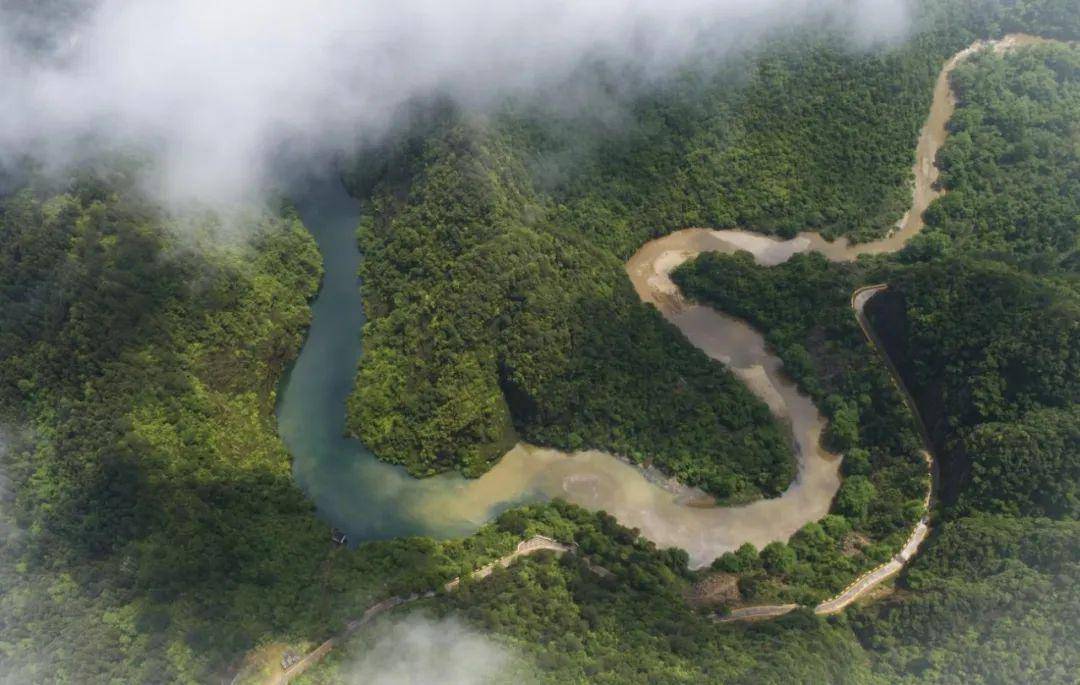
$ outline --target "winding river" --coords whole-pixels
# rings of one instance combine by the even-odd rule
[[[448,537],[469,534],[502,510],[521,503],[559,497],[594,510],[605,510],[661,546],[678,546],[688,551],[692,568],[705,565],[720,554],[749,541],[760,547],[773,540],[785,540],[802,526],[825,515],[839,485],[839,457],[824,450],[818,442],[825,422],[815,406],[781,371],[781,362],[768,350],[760,334],[740,320],[683,300],[668,274],[681,263],[704,251],[750,251],[761,265],[776,265],[798,253],[817,250],[833,261],[851,260],[861,255],[896,251],[923,227],[922,212],[937,197],[935,155],[943,143],[954,103],[947,76],[964,57],[985,46],[1000,50],[1039,39],[1014,34],[994,43],[976,43],[948,60],[939,75],[931,108],[916,149],[912,206],[887,239],[851,246],[844,240],[829,243],[814,233],[802,233],[787,242],[740,230],[685,229],[646,244],[628,261],[626,269],[641,299],[653,305],[694,344],[715,360],[725,364],[792,429],[798,465],[797,477],[781,496],[738,507],[715,507],[705,495],[597,450],[569,453],[523,444],[515,446],[484,476],[470,481],[452,473],[417,481],[400,468],[380,462],[357,441],[344,437],[344,407],[355,377],[363,318],[356,273],[359,260],[354,233],[360,208],[336,181],[313,183],[298,208],[318,242],[326,266],[322,290],[312,305],[313,321],[301,354],[283,383],[278,404],[279,430],[294,458],[294,473],[301,487],[314,500],[321,516],[357,541],[413,535]]]

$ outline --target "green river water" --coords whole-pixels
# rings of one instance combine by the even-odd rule
[[[312,324],[301,353],[279,389],[277,414],[280,433],[294,458],[293,470],[300,487],[313,499],[322,519],[346,532],[353,542],[410,535],[457,536],[467,534],[513,501],[495,501],[473,508],[468,516],[455,516],[453,507],[436,515],[431,506],[467,486],[467,480],[452,474],[421,480],[411,478],[401,468],[379,461],[356,440],[345,436],[345,402],[351,391],[361,350],[361,331],[364,319],[356,274],[360,258],[355,237],[361,207],[334,178],[313,183],[297,205],[303,220],[317,241],[323,257],[325,273],[322,287],[312,306]]]

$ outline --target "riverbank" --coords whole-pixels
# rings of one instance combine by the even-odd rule
[[[520,443],[486,474],[471,481],[451,473],[416,481],[401,469],[380,462],[354,441],[344,439],[340,419],[324,424],[308,420],[313,406],[321,416],[339,417],[357,358],[360,317],[343,335],[338,329],[337,315],[358,316],[359,300],[355,285],[355,258],[343,258],[358,211],[339,187],[328,206],[343,208],[321,232],[318,208],[327,205],[326,197],[300,208],[307,221],[314,226],[327,262],[326,282],[317,302],[310,337],[283,391],[279,412],[280,429],[294,455],[297,478],[327,520],[356,540],[381,539],[413,534],[451,537],[469,534],[500,511],[525,502],[560,497],[590,509],[607,511],[660,546],[675,546],[688,550],[692,567],[700,567],[747,541],[759,546],[790,537],[796,530],[826,514],[839,485],[839,458],[819,446],[824,421],[816,407],[783,373],[781,361],[770,353],[761,336],[744,322],[683,300],[669,275],[676,266],[702,252],[749,250],[760,265],[776,265],[801,252],[819,251],[835,262],[898,249],[922,228],[922,210],[936,197],[934,157],[944,138],[944,126],[954,106],[947,75],[966,56],[986,45],[999,50],[1037,40],[1012,35],[994,43],[977,43],[954,56],[943,67],[916,153],[912,207],[897,230],[881,241],[851,246],[844,241],[828,243],[815,233],[802,233],[787,242],[740,230],[686,229],[649,242],[628,261],[626,269],[641,300],[653,305],[694,344],[715,360],[725,363],[791,430],[799,470],[795,480],[782,496],[737,507],[702,506],[705,499],[618,457],[598,451],[564,452]],[[327,293],[335,298],[328,306]]]
[[[822,476],[817,487],[808,488],[818,500],[827,495],[826,508],[836,490],[829,491],[831,478],[836,478],[837,457],[822,451],[818,444],[823,421],[811,402],[804,406],[796,389],[782,376],[778,360],[770,356],[758,334],[746,324],[685,300],[670,278],[671,270],[699,253],[712,251],[733,252],[741,250],[752,252],[757,263],[769,266],[780,264],[799,253],[816,249],[817,234],[803,234],[785,242],[746,232],[687,229],[645,244],[627,263],[627,271],[641,299],[653,305],[709,356],[728,365],[779,416],[789,420],[797,437],[802,426],[814,449],[809,458],[800,451],[800,477],[782,497],[727,511],[737,511],[785,500],[799,483],[805,491],[804,468]],[[946,85],[943,95],[939,88],[922,134],[916,160],[913,205],[895,232],[885,239],[859,246],[821,242],[826,248],[819,250],[832,261],[847,261],[862,255],[897,250],[922,228],[922,210],[941,192],[933,188],[937,173],[932,161],[944,139],[944,126],[954,107],[947,79],[948,73],[965,57],[984,46],[999,50],[1040,40],[1031,37],[1011,36],[994,43],[977,43],[954,56],[944,67],[938,81]],[[814,612],[824,615],[842,610],[903,568],[929,534],[928,513],[917,523],[899,552],[885,563],[861,575],[836,596],[817,605]],[[582,464],[576,460],[583,455],[599,464],[617,463],[647,481],[639,470],[610,455],[599,453],[564,454],[520,444],[512,452],[554,469],[560,464]],[[861,288],[852,295],[851,306],[868,341],[881,354],[909,404],[911,398],[862,313],[868,300],[887,286],[878,285]],[[738,608],[723,620],[764,619],[785,614],[797,605],[789,604]],[[561,486],[568,491],[575,482],[596,485],[587,479],[574,481],[581,473],[564,473]],[[403,603],[400,598],[390,598],[368,609],[380,613]],[[315,662],[335,644],[330,640],[304,659]],[[923,506],[929,511],[933,486],[932,482]],[[932,471],[932,456],[926,451],[927,462]],[[477,571],[481,578],[490,565]],[[705,509],[714,512],[723,508]]]

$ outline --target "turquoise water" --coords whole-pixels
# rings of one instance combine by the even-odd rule
[[[467,484],[460,476],[448,475],[422,480],[413,479],[401,468],[378,461],[359,441],[345,436],[345,403],[353,387],[357,363],[361,354],[361,332],[364,320],[356,273],[360,258],[355,238],[361,208],[335,179],[313,183],[298,203],[299,212],[316,239],[323,257],[325,273],[321,290],[312,305],[312,325],[298,359],[280,388],[277,412],[280,433],[293,457],[293,473],[300,487],[315,501],[320,517],[349,534],[351,541],[387,538],[414,534],[448,536],[468,534],[509,502],[493,502],[465,516],[456,515],[452,507],[436,515],[431,507]]]

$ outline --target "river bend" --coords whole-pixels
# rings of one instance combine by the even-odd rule
[[[357,541],[415,535],[446,537],[466,535],[506,508],[522,503],[560,497],[593,510],[603,509],[660,546],[677,546],[689,552],[691,567],[698,567],[748,541],[760,547],[774,540],[785,540],[804,525],[825,515],[839,486],[839,458],[819,446],[824,420],[814,405],[782,372],[781,363],[767,348],[761,335],[742,321],[683,299],[668,274],[678,265],[704,251],[750,251],[761,265],[776,265],[801,252],[818,251],[834,262],[897,250],[923,228],[922,213],[937,196],[934,159],[946,136],[946,125],[956,106],[947,79],[952,69],[969,54],[988,45],[998,51],[1039,39],[1014,34],[994,43],[976,43],[948,60],[939,74],[930,110],[916,147],[912,206],[887,238],[851,247],[844,239],[829,243],[815,233],[802,233],[787,242],[740,230],[686,229],[647,243],[627,262],[627,271],[641,300],[651,304],[711,358],[726,365],[791,428],[798,466],[796,478],[781,496],[736,507],[714,507],[701,492],[682,487],[601,451],[564,452],[523,444],[516,445],[485,475],[472,481],[451,473],[417,481],[398,467],[380,462],[356,440],[345,437],[345,402],[351,390],[361,350],[362,307],[356,275],[359,260],[354,233],[360,210],[336,180],[313,184],[297,209],[317,240],[324,259],[325,275],[322,288],[312,306],[313,318],[307,341],[281,389],[278,411],[279,430],[293,456],[295,477],[325,519]]]

